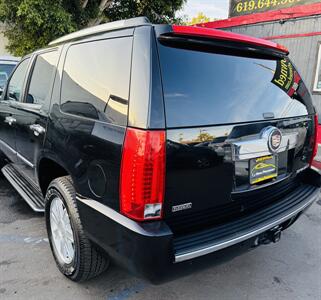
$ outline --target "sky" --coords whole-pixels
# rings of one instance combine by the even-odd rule
[[[229,1],[230,0],[187,0],[187,2],[184,7],[182,11],[178,12],[178,16],[182,16],[187,15],[189,20],[190,19],[198,14],[198,12],[202,12],[207,16],[211,18],[227,18],[228,13]]]

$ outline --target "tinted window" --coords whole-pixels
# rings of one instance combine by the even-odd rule
[[[205,125],[231,123],[261,120],[265,118],[279,118],[306,115],[308,111],[303,97],[307,98],[311,103],[311,99],[304,84],[289,59],[266,59],[246,57],[242,57],[168,47],[163,45],[159,45],[161,66],[162,71],[167,125],[171,127]]]
[[[0,63],[0,89],[3,89],[6,83],[6,82],[15,66],[14,64],[6,64]]]
[[[120,125],[126,125],[127,121],[127,113],[129,89],[132,37],[126,37],[85,43],[74,45],[70,47],[67,54],[65,63],[62,83],[61,102],[61,109],[65,112]]]
[[[20,101],[24,81],[29,61],[29,58],[21,62],[13,74],[11,78],[8,86],[8,90],[7,94],[9,99],[17,101]]]
[[[41,104],[41,105],[45,103],[50,101],[51,91],[51,85],[55,72],[58,59],[58,51],[52,51],[50,52],[44,53],[37,56],[32,75],[26,100],[27,103]]]

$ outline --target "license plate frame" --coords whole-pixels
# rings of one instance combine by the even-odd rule
[[[249,160],[249,181],[251,185],[252,185],[266,181],[272,179],[277,178],[278,174],[278,156],[276,155],[266,155],[268,156],[264,156],[255,158]]]

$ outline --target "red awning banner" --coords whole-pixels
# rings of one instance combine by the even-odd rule
[[[249,15],[240,16],[222,20],[219,20],[211,22],[198,24],[197,26],[212,28],[225,28],[253,24],[264,22],[274,21],[279,20],[284,20],[303,17],[315,15],[321,15],[321,4],[319,0],[318,3],[298,6],[271,11],[259,13],[253,13]]]

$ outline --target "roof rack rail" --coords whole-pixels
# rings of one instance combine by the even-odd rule
[[[133,18],[125,20],[116,21],[99,25],[88,28],[83,29],[64,36],[55,40],[52,41],[48,44],[51,46],[60,44],[69,41],[96,34],[97,34],[114,30],[127,28],[134,27],[142,25],[146,25],[151,24],[148,18],[146,17],[135,17],[137,18]]]

